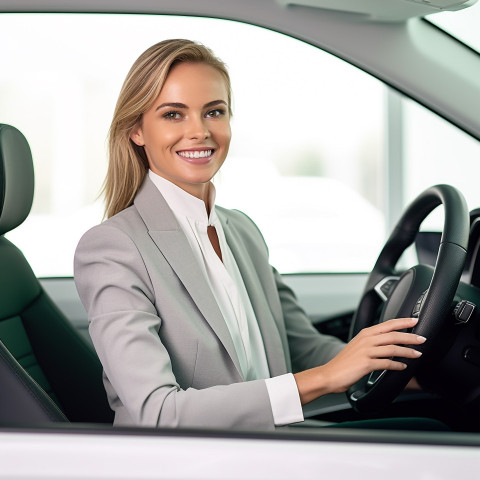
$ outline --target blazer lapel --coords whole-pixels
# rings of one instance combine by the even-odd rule
[[[147,226],[150,236],[180,280],[196,305],[214,332],[220,340],[234,363],[241,378],[242,376],[239,362],[231,336],[222,314],[193,253],[186,237],[165,200],[159,191],[147,176],[144,182],[136,195],[134,203],[139,213]]]
[[[239,268],[241,274],[260,328],[271,376],[275,376],[283,374],[289,371],[286,362],[286,357],[283,344],[275,318],[272,313],[263,287],[259,278],[250,254],[245,247],[240,236],[235,234],[230,227],[228,219],[224,214],[217,209],[217,213],[221,221],[224,229],[225,237]]]

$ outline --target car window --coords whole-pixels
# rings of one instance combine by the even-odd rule
[[[130,65],[143,50],[164,38],[183,37],[203,42],[230,66],[234,95],[233,138],[229,156],[216,181],[218,205],[243,210],[259,225],[269,246],[272,264],[284,273],[311,272],[362,272],[370,270],[388,231],[402,207],[425,187],[440,181],[456,184],[479,205],[475,180],[465,173],[480,152],[478,143],[419,106],[398,96],[380,81],[328,53],[303,42],[263,28],[225,20],[188,17],[135,15],[1,14],[0,19],[1,60],[0,83],[0,122],[14,125],[25,134],[32,148],[36,172],[36,191],[31,216],[8,236],[24,251],[38,277],[72,276],[72,261],[76,245],[82,233],[102,220],[103,208],[98,196],[106,169],[106,136],[118,92]],[[388,126],[400,119],[402,127],[394,131]],[[401,155],[391,149],[395,144],[403,145]]]
[[[480,53],[480,33],[478,26],[480,19],[480,3],[477,2],[476,4],[471,6],[467,9],[459,11],[435,13],[426,17],[429,21],[433,23]]]
[[[478,169],[478,160],[480,156],[480,145],[478,141],[433,113],[410,100],[404,98],[403,105],[403,120],[404,170],[405,174],[404,187],[404,194],[406,201],[410,201],[422,191],[432,185],[446,183],[457,187],[465,196],[470,209],[480,207],[480,191],[476,177],[473,173]],[[436,231],[441,229],[443,222],[443,211],[439,209],[424,221],[423,229]]]

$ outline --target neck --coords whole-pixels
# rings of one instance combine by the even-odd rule
[[[210,203],[210,187],[211,183],[210,182],[192,185],[193,184],[178,184],[173,182],[179,187],[191,195],[196,197],[204,202],[207,213],[209,216],[212,206]]]
[[[193,196],[203,201],[206,209],[207,214],[210,215],[212,207],[210,200],[211,188],[211,180],[204,183],[189,183],[166,177],[159,172],[153,169],[151,169],[154,174],[175,185],[184,191]]]
[[[211,207],[210,202],[210,183],[209,183],[204,187],[207,187],[203,190],[205,190],[202,200],[203,200],[206,208],[207,214],[210,215],[212,205]]]

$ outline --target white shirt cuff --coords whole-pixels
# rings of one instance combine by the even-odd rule
[[[304,421],[304,418],[298,390],[293,374],[289,373],[287,374],[271,378],[265,380],[273,415],[275,426],[281,426]]]

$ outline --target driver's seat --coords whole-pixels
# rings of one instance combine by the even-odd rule
[[[62,421],[112,423],[113,413],[108,404],[102,382],[102,367],[94,350],[77,332],[45,292],[21,251],[3,236],[23,222],[29,213],[32,205],[34,189],[34,174],[32,158],[29,146],[24,136],[12,126],[0,124],[0,424],[33,422]]]

